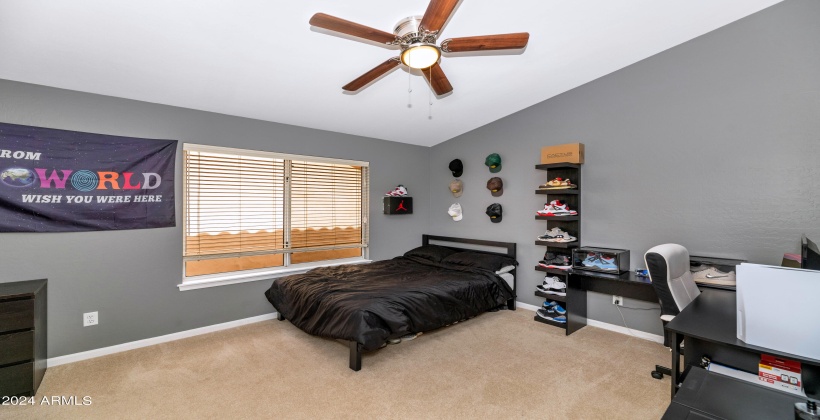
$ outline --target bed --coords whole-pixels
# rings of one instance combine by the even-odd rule
[[[304,273],[276,279],[265,295],[277,311],[279,320],[287,319],[294,325],[312,335],[346,341],[350,350],[349,367],[355,371],[360,370],[362,353],[379,349],[388,340],[411,334],[431,331],[475,316],[485,312],[501,309],[515,310],[515,271],[516,243],[423,235],[422,246],[396,258],[359,265],[348,265],[317,268]],[[503,277],[490,269],[486,261],[512,261]],[[417,250],[441,249],[448,256],[440,260]],[[501,247],[505,252],[487,251]]]

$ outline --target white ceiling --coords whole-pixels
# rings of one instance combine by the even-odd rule
[[[455,89],[451,95],[433,99],[433,119],[428,119],[428,86],[420,76],[409,78],[405,70],[397,70],[355,95],[342,94],[341,87],[397,52],[310,29],[308,19],[318,11],[390,32],[396,22],[407,16],[424,14],[428,0],[339,0],[290,1],[272,0],[150,0],[128,1],[94,0],[0,0],[0,78],[259,119],[427,146],[437,144],[612,72],[779,2],[779,0],[463,0],[440,38],[527,31],[532,35],[524,54],[442,58],[442,67]],[[412,86],[412,108],[408,108],[408,78]]]

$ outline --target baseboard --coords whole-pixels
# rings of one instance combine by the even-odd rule
[[[627,335],[634,336],[634,337],[663,344],[664,340],[663,336],[658,335],[638,330],[627,328],[623,326],[607,323],[591,319],[587,319],[587,325]],[[535,311],[541,307],[520,302],[516,302],[517,308],[526,309],[526,310]]]
[[[516,302],[516,307],[522,309],[530,310],[531,311],[535,311],[541,307],[533,305],[532,305],[521,302]]]
[[[99,357],[173,341],[232,328],[276,318],[277,312],[271,313],[214,325],[174,333],[97,349],[51,358],[47,360],[47,367],[51,367]]]
[[[638,330],[627,328],[619,325],[611,324],[591,319],[587,319],[587,325],[627,335],[629,335],[646,340],[658,343],[663,344],[664,340],[663,336],[658,335]]]

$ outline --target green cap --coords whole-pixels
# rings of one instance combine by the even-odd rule
[[[485,165],[488,166],[491,173],[496,173],[502,170],[501,157],[496,153],[492,153],[486,157],[485,161]]]

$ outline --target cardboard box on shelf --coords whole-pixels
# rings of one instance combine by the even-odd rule
[[[562,163],[569,163],[582,164],[584,161],[584,143],[571,143],[567,144],[543,147],[541,151],[541,164]]]

